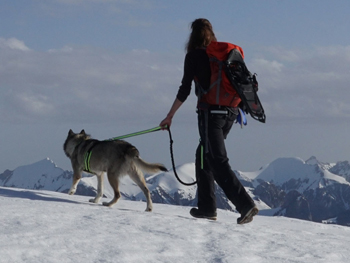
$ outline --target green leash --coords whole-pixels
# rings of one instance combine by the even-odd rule
[[[155,127],[150,129],[137,132],[133,133],[120,136],[111,138],[104,141],[111,141],[123,139],[136,136],[145,134],[161,130],[162,129],[159,125],[158,127]]]

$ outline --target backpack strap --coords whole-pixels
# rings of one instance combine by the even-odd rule
[[[224,63],[225,62],[221,61],[214,57],[210,57],[209,60],[209,61],[217,63],[218,67],[218,77],[210,86],[207,92],[208,92],[214,87],[217,85],[216,96],[216,103],[219,104],[220,94],[220,87],[222,79],[222,71]]]
[[[219,104],[220,98],[220,87],[222,80],[222,74],[225,63],[224,61],[221,61],[214,57],[210,57],[212,58],[209,58],[209,61],[217,63],[218,67],[218,78],[212,83],[211,84],[207,90],[203,89],[198,80],[195,76],[194,80],[195,84],[196,94],[199,100],[200,100],[201,97],[206,94],[212,89],[216,86],[217,86],[216,95],[216,103]]]

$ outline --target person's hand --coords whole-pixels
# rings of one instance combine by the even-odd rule
[[[179,109],[183,102],[182,102],[176,98],[170,110],[165,119],[161,122],[159,126],[163,129],[161,130],[168,130],[170,127],[172,123],[172,119],[174,116],[177,110]]]
[[[159,126],[163,129],[161,130],[165,130],[169,129],[172,123],[172,117],[167,116],[164,120],[162,120]]]

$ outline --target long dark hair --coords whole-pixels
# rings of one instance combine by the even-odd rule
[[[186,45],[186,51],[188,52],[201,47],[205,47],[209,45],[211,41],[216,41],[216,38],[211,24],[208,20],[203,18],[199,18],[199,19],[194,20],[191,25],[191,27],[192,31],[189,37],[189,39]]]

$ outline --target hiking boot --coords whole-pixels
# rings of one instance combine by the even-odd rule
[[[195,217],[196,218],[202,218],[210,220],[216,220],[217,218],[217,213],[215,212],[211,213],[203,212],[196,208],[192,208],[190,211],[191,216]]]
[[[255,204],[252,206],[248,207],[242,210],[241,217],[240,216],[237,220],[237,224],[244,224],[252,222],[254,216],[258,214],[259,211]]]

